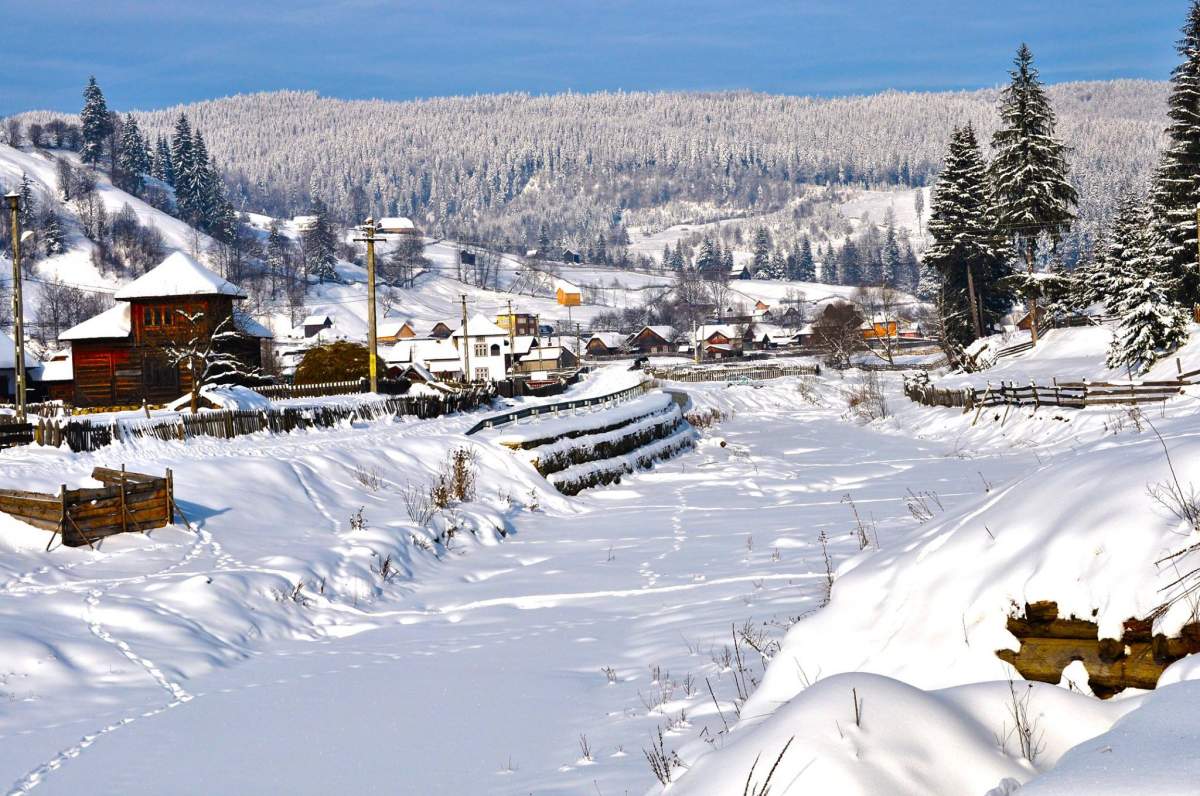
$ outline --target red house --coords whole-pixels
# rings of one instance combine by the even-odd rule
[[[269,330],[234,308],[234,302],[247,297],[244,292],[182,252],[174,252],[158,266],[115,293],[116,306],[62,333],[58,339],[71,343],[73,371],[71,393],[76,406],[122,406],[170,402],[192,388],[192,375],[187,363],[172,363],[169,346],[186,344],[193,339],[210,340],[219,326],[239,332],[236,340],[224,344],[222,349],[253,369],[262,365],[262,340],[272,336]]]

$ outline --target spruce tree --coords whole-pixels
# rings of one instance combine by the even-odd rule
[[[763,227],[759,227],[755,233],[752,249],[753,253],[753,262],[752,269],[755,276],[761,271],[765,271],[768,277],[771,275],[770,267],[771,241],[768,231]]]
[[[1056,244],[1074,221],[1074,208],[1078,202],[1077,192],[1069,181],[1065,146],[1055,135],[1055,115],[1042,85],[1029,48],[1023,43],[1018,50],[1010,76],[1012,82],[1001,92],[999,109],[1000,123],[991,141],[995,154],[990,170],[998,223],[1007,237],[1023,255],[1030,280],[1035,271],[1039,237],[1045,235]],[[1037,300],[1035,292],[1027,292],[1033,343],[1037,341]]]
[[[712,274],[720,269],[720,261],[719,257],[715,251],[713,241],[706,237],[701,243],[695,261],[695,267],[698,272],[707,276]]]
[[[881,276],[881,284],[896,287],[902,283],[901,266],[901,254],[893,225],[889,223],[886,228],[884,241],[880,254]]]
[[[181,113],[176,123],[170,151],[170,158],[172,165],[172,178],[171,183],[175,189],[178,211],[182,217],[187,218],[191,210],[191,196],[189,189],[194,167],[192,136],[190,124],[186,116]]]
[[[810,282],[816,282],[816,266],[809,237],[806,235],[801,238],[800,248],[797,258],[796,272],[794,278],[799,281]]]
[[[57,212],[50,210],[46,215],[40,232],[43,249],[46,256],[50,256],[65,253],[65,238]]]
[[[862,283],[861,263],[859,250],[852,238],[847,238],[838,256],[838,282],[843,285],[855,286]]]
[[[23,230],[33,230],[35,226],[34,221],[37,202],[34,196],[32,182],[26,173],[22,171],[21,180],[17,192],[19,196],[19,206],[18,215],[20,224]]]
[[[104,149],[105,140],[114,130],[104,96],[93,75],[83,93],[85,104],[80,114],[82,133],[82,143],[81,158],[84,163],[95,166],[100,162]]]
[[[1200,202],[1200,0],[1192,0],[1177,48],[1183,60],[1172,72],[1168,102],[1167,142],[1154,177],[1151,196],[1155,219],[1160,228],[1166,270],[1175,283],[1174,298],[1188,305],[1200,303],[1200,272],[1197,265],[1197,207]]]
[[[326,207],[319,199],[314,204],[315,223],[303,233],[304,251],[306,259],[305,266],[308,275],[317,278],[320,283],[337,280],[336,263],[336,237],[331,225]]]
[[[150,171],[150,159],[145,147],[145,143],[135,120],[131,114],[126,117],[123,127],[120,151],[118,162],[121,187],[136,196],[140,196],[145,186],[144,175]]]
[[[1002,253],[1004,241],[996,229],[996,220],[990,204],[987,170],[972,125],[953,130],[942,172],[934,188],[926,230],[934,240],[924,254],[924,264],[935,271],[938,276],[923,275],[920,290],[928,296],[939,293],[944,315],[943,328],[956,344],[964,347],[995,325],[1011,306],[1012,294],[1003,281],[1011,272]]]

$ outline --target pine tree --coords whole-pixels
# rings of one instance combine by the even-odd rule
[[[995,156],[991,165],[992,188],[999,225],[1024,256],[1029,276],[1035,272],[1039,236],[1046,235],[1056,244],[1074,221],[1074,208],[1078,203],[1077,192],[1069,181],[1065,146],[1055,135],[1055,115],[1043,88],[1029,48],[1022,43],[1014,61],[1010,84],[1001,93],[999,109],[1000,125],[991,139]],[[1037,297],[1032,293],[1028,296],[1033,342],[1037,341]]]
[[[669,243],[665,243],[661,259],[661,264],[664,269],[671,267],[671,251]]]
[[[840,284],[854,286],[862,283],[861,261],[858,248],[853,239],[847,238],[838,256],[838,280]]]
[[[170,155],[172,180],[169,181],[175,189],[179,215],[186,219],[193,212],[191,195],[189,191],[194,169],[193,149],[191,127],[186,115],[181,113],[175,124],[175,130],[171,144]]]
[[[886,228],[884,242],[880,254],[881,283],[889,286],[896,287],[902,283],[901,265],[901,255],[895,232],[894,226],[890,222]]]
[[[752,270],[757,277],[759,271],[765,271],[769,277],[771,273],[770,268],[771,240],[769,233],[764,227],[759,227],[755,233],[752,249],[753,253]]]
[[[50,210],[46,215],[40,234],[44,252],[46,256],[51,256],[66,253],[65,238],[57,212]]]
[[[1177,48],[1183,60],[1172,72],[1168,106],[1167,144],[1161,155],[1152,186],[1152,203],[1156,223],[1160,225],[1167,270],[1176,284],[1175,298],[1189,305],[1200,303],[1200,276],[1196,261],[1196,210],[1200,197],[1200,0],[1192,0]]]
[[[1173,284],[1167,276],[1167,262],[1155,258],[1160,264],[1150,272],[1137,276],[1124,292],[1121,303],[1123,312],[1109,352],[1108,366],[1112,368],[1125,367],[1136,373],[1146,370],[1159,359],[1175,350],[1189,339],[1188,314],[1169,299]],[[1158,235],[1156,228],[1143,229],[1142,244],[1148,253],[1163,245],[1161,241],[1154,240]]]
[[[105,140],[114,130],[104,96],[94,77],[91,76],[83,94],[85,103],[80,115],[82,132],[82,143],[81,158],[84,163],[94,166],[99,164],[103,153]]]
[[[682,241],[678,241],[671,257],[671,266],[673,270],[678,272],[684,269],[686,261],[686,257],[683,250]]]
[[[20,224],[23,230],[33,230],[35,226],[34,222],[37,203],[33,191],[33,183],[25,172],[21,172],[21,180],[17,192],[19,196],[19,208],[18,215]]]
[[[272,298],[278,295],[281,284],[290,273],[289,265],[290,255],[290,244],[282,234],[277,220],[272,220],[269,228],[265,251],[265,255],[271,287]]]
[[[171,147],[165,136],[159,136],[156,148],[155,166],[154,177],[173,187],[175,183],[175,172]]]
[[[131,114],[126,117],[123,127],[120,152],[118,160],[121,187],[136,196],[140,196],[145,186],[144,175],[150,171],[150,159],[145,147],[145,143],[135,120]]]
[[[810,282],[816,282],[816,267],[811,244],[810,238],[806,235],[801,238],[800,248],[797,258],[796,272],[794,278],[799,281]]]
[[[1002,253],[1004,241],[996,229],[996,220],[990,205],[986,166],[972,126],[968,124],[952,133],[943,169],[933,191],[927,228],[934,241],[925,252],[924,264],[937,272],[936,287],[926,275],[920,288],[928,295],[932,289],[940,290],[944,330],[958,346],[965,346],[996,324],[1011,306],[1012,294],[1002,281],[1012,273]]]
[[[320,200],[315,200],[314,205],[315,224],[303,233],[306,273],[320,282],[337,281],[336,237],[331,225],[326,207]]]
[[[710,275],[716,272],[720,267],[720,260],[714,249],[713,241],[708,238],[704,238],[701,243],[694,263],[696,270],[705,275]]]

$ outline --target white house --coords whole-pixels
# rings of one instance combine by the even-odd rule
[[[465,364],[469,362],[470,380],[475,381],[496,381],[504,379],[507,374],[507,358],[510,352],[508,332],[481,314],[477,314],[469,319],[465,327],[461,326],[452,333],[450,339],[459,350]]]

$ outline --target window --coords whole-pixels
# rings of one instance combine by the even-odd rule
[[[171,305],[159,305],[155,306],[145,306],[143,309],[143,326],[147,328],[156,328],[173,325],[176,312],[176,308]]]
[[[490,356],[499,356],[501,353],[500,346],[497,344],[492,344],[490,348]]]
[[[148,306],[143,308],[143,325],[148,327],[153,325],[153,311],[151,307]]]
[[[490,370],[485,367],[478,367],[474,369],[474,381],[490,381]]]
[[[486,343],[478,342],[474,344],[474,356],[482,358],[488,356],[488,349]]]

